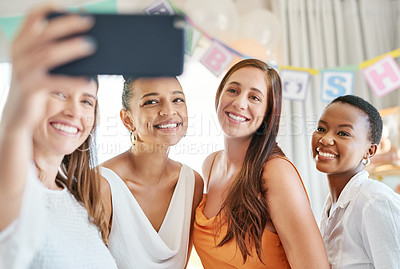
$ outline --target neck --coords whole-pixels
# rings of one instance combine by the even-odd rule
[[[36,165],[39,178],[45,187],[56,190],[61,189],[56,183],[56,177],[64,155],[60,155],[50,154],[49,152],[45,152],[35,149],[34,152],[34,161]]]
[[[358,173],[363,170],[364,167],[360,166],[355,170],[350,173],[349,172],[345,173],[335,174],[329,174],[327,175],[329,188],[333,203],[337,202],[338,199],[341,193],[352,177]]]
[[[135,144],[127,153],[131,164],[138,179],[146,179],[146,184],[150,184],[154,185],[158,183],[162,178],[163,173],[164,173],[169,160],[168,156],[169,150],[169,146]]]
[[[239,169],[243,166],[244,159],[251,140],[251,137],[250,139],[238,138],[232,138],[224,136],[224,152],[226,156],[227,160],[227,165],[228,169],[230,167],[234,168]]]

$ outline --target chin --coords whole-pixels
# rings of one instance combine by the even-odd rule
[[[328,170],[327,168],[322,166],[322,167],[318,165],[317,164],[316,168],[319,172],[327,174],[335,173],[335,171],[331,171],[328,167]]]

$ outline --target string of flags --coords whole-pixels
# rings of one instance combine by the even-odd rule
[[[394,59],[400,57],[400,48],[374,58],[355,65],[325,69],[318,69],[289,66],[279,66],[271,62],[267,63],[279,71],[281,77],[283,90],[283,98],[291,100],[304,101],[306,97],[310,81],[312,75],[321,75],[321,101],[328,102],[339,96],[353,93],[354,77],[356,71],[361,71],[368,84],[377,97],[381,97],[386,95],[395,90],[400,88],[400,68]],[[231,64],[237,57],[245,59],[250,57],[243,54],[217,39],[209,35],[198,26],[186,15],[187,21],[185,32],[185,55],[192,56],[202,37],[209,40],[210,44],[205,53],[201,56],[200,62],[218,78]],[[167,0],[156,0],[143,10],[144,13],[150,15],[168,15],[183,14],[183,12]],[[107,0],[90,4],[83,6],[84,9],[93,13],[98,12],[117,13],[116,0]],[[19,22],[22,18],[11,18],[7,20]],[[0,28],[2,22],[0,19]]]
[[[363,62],[358,65],[347,66],[321,70],[309,68],[302,68],[290,66],[277,66],[272,63],[268,63],[276,69],[279,69],[283,87],[283,97],[287,99],[303,101],[305,100],[311,75],[321,75],[321,101],[328,102],[339,96],[353,93],[354,77],[355,71],[361,70],[370,87],[377,96],[381,97],[399,88],[400,88],[400,68],[394,59],[400,56],[400,48],[375,58]],[[207,38],[212,42],[205,54],[201,57],[200,62],[214,74],[218,77],[229,66],[234,59],[234,55],[244,58],[250,58],[231,48],[222,42],[208,35],[187,16],[188,23],[186,31],[186,54],[191,56],[199,41],[202,36]],[[157,14],[172,15],[182,12],[171,4],[168,0],[157,0],[148,7],[145,12],[152,15]]]

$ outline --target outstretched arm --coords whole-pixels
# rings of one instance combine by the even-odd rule
[[[313,268],[318,269],[325,268],[329,268],[327,257],[322,238],[314,217],[305,191],[300,178],[292,164],[285,160],[279,158],[275,158],[267,162],[264,168],[263,179],[270,216],[284,248],[288,260],[292,268],[305,268],[309,269]]]
[[[34,130],[43,116],[46,108],[46,98],[49,91],[67,85],[71,87],[85,85],[89,82],[84,78],[75,78],[64,76],[57,76],[49,75],[49,70],[56,66],[93,53],[93,47],[85,38],[77,37],[61,41],[57,40],[68,35],[88,30],[93,24],[92,20],[76,15],[67,16],[54,19],[50,22],[45,21],[46,15],[55,8],[50,5],[45,5],[31,12],[27,17],[12,45],[12,76],[9,94],[3,112],[3,116],[0,123],[0,231],[10,224],[18,215],[25,186],[28,166],[33,158],[33,136]]]

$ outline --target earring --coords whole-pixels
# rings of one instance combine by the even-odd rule
[[[365,167],[369,165],[371,161],[370,162],[370,157],[368,156],[365,158],[363,158],[362,163]]]
[[[81,152],[85,152],[89,150],[91,148],[89,147],[87,148],[82,150],[82,149],[77,148],[77,150]]]
[[[89,150],[90,148],[90,143],[88,147],[89,148],[83,149],[77,148],[76,150],[80,151],[81,152],[85,152]],[[89,137],[91,137],[91,133],[89,133]],[[84,145],[83,143],[80,147]]]
[[[130,140],[132,145],[135,146],[136,137],[133,132],[133,130],[130,130]]]

